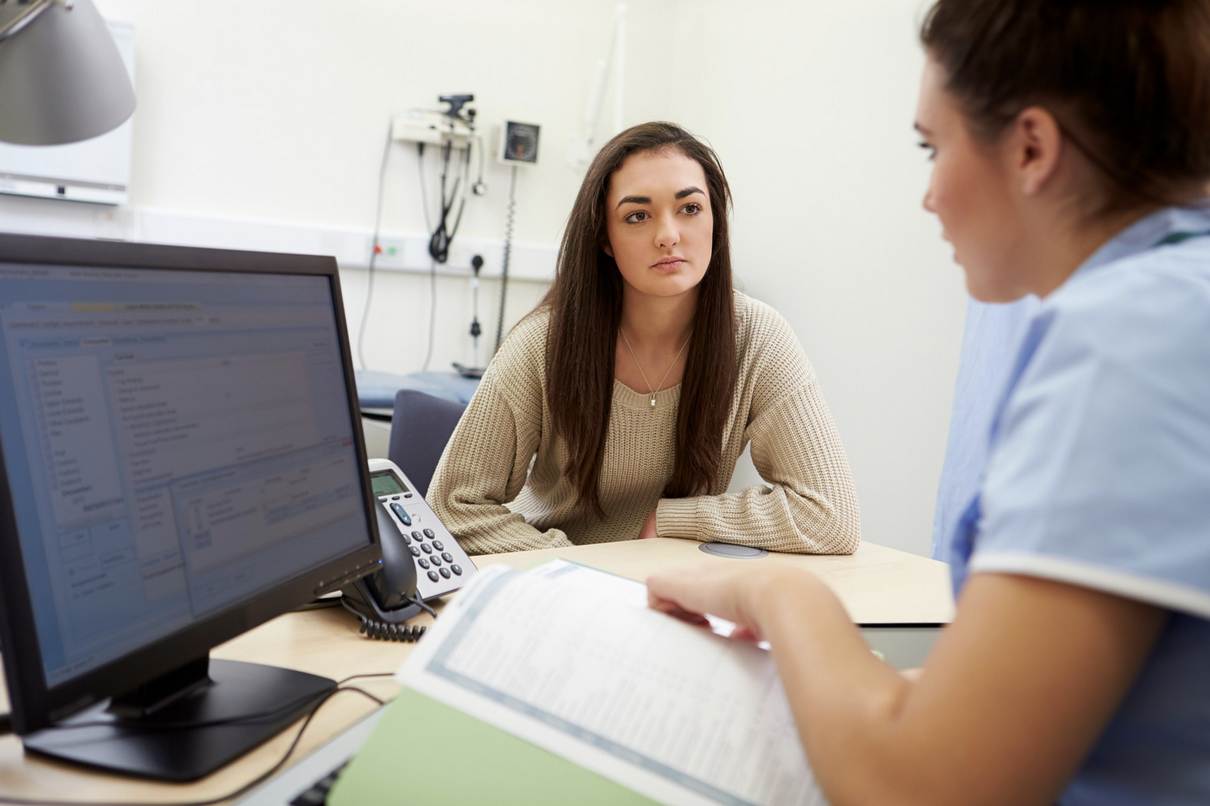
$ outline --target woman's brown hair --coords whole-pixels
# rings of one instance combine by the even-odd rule
[[[994,140],[1027,106],[1043,106],[1055,117],[1065,135],[1100,172],[1102,188],[1099,213],[1115,212],[1151,204],[1167,204],[1182,200],[1193,183],[1210,181],[1210,3],[1205,0],[938,0],[922,24],[921,40],[931,58],[946,71],[948,91],[958,99],[976,134]]]
[[[598,486],[611,413],[616,340],[621,319],[623,282],[615,261],[601,249],[606,241],[606,198],[611,178],[630,155],[650,151],[678,153],[696,161],[705,173],[713,219],[712,258],[698,289],[697,306],[683,377],[678,412],[674,469],[663,494],[671,498],[704,493],[717,476],[721,457],[723,428],[730,413],[736,374],[736,337],[728,226],[730,190],[715,152],[674,123],[656,122],[634,126],[611,139],[593,159],[575,201],[560,247],[555,281],[537,310],[549,310],[550,322],[546,344],[547,399],[555,431],[566,442],[569,458],[566,472],[577,487],[580,503],[602,518],[606,515],[600,504]]]

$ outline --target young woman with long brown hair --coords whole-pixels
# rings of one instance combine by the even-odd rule
[[[834,595],[812,576],[787,570],[714,568],[657,575],[648,581],[653,605],[682,615],[711,613],[737,622],[745,635],[768,638],[808,759],[831,804],[1142,806],[1210,803],[1210,198],[1210,3],[1205,0],[939,0],[921,33],[928,56],[915,124],[935,162],[924,205],[939,218],[974,298],[999,303],[1033,293],[1042,298],[997,411],[983,484],[949,539],[958,611],[916,680],[905,679],[873,656]]]
[[[682,129],[669,123],[648,123],[620,133],[598,152],[579,191],[561,244],[556,278],[543,303],[514,329],[491,364],[442,457],[427,496],[435,512],[470,553],[525,550],[657,536],[721,541],[792,552],[851,553],[859,543],[859,513],[848,463],[812,369],[789,326],[773,309],[732,289],[728,225],[729,187],[714,151]],[[738,457],[750,442],[753,464],[768,484],[726,494]]]

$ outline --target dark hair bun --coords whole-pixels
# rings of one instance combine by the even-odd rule
[[[991,139],[1002,131],[1024,107],[1042,105],[1056,117],[1065,134],[1106,177],[1106,208],[1122,208],[1150,202],[1171,203],[1194,182],[1210,180],[1210,3],[1205,0],[938,0],[922,25],[921,39],[930,56],[948,73],[947,89],[960,101],[976,132]]]

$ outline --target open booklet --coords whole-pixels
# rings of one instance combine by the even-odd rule
[[[398,774],[384,802],[398,803],[422,795],[425,803],[453,803],[474,793],[488,803],[636,803],[753,805],[826,804],[807,765],[788,704],[767,650],[683,623],[647,608],[644,584],[561,560],[524,572],[497,566],[484,570],[446,609],[397,674],[405,689],[335,788],[328,803],[372,804],[385,776]],[[458,787],[415,792],[405,765],[431,726],[458,723],[442,740],[456,746],[440,748],[446,770],[457,760]],[[715,631],[727,633],[732,624],[715,623]],[[406,743],[397,736],[402,729],[410,735]]]

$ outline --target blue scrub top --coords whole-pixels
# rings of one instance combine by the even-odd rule
[[[1026,574],[1099,590],[1171,610],[1172,618],[1133,687],[1061,800],[1064,805],[1210,804],[1210,202],[1162,210],[1135,223],[1096,252],[1043,303],[1028,328],[992,425],[990,454],[980,489],[964,510],[947,547],[956,593],[970,573],[988,572]]]
[[[968,304],[943,466],[939,479],[934,518],[931,553],[933,558],[947,562],[948,539],[965,507],[979,488],[988,457],[988,436],[990,425],[1002,398],[1009,371],[1014,364],[1022,338],[1039,305],[1038,297],[1031,295],[1011,303],[984,303],[970,298]]]

